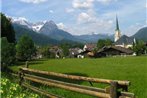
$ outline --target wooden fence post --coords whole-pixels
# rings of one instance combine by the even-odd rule
[[[117,81],[111,81],[110,85],[111,84],[110,90],[110,94],[111,98],[118,98],[118,94],[117,89],[118,89],[118,85]]]
[[[19,85],[21,85],[23,80],[23,75],[21,67],[19,70]]]
[[[27,68],[29,68],[28,61],[26,61],[25,66]]]

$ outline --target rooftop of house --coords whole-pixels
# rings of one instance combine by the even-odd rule
[[[69,52],[74,53],[74,55],[78,54],[83,51],[81,50],[83,49],[77,48],[71,48],[70,47]]]
[[[130,49],[118,46],[106,46],[104,47],[98,51],[98,53],[106,51],[110,49],[114,49],[120,51],[124,53],[130,54],[134,52]]]
[[[96,44],[86,44],[86,45],[83,47],[87,48],[85,49],[90,51],[96,48]],[[85,46],[86,46],[87,47],[85,47]]]
[[[117,40],[114,44],[117,45],[121,45],[126,44],[124,45],[133,44],[134,38],[126,36],[127,35],[123,35],[122,37],[121,35],[121,38]]]

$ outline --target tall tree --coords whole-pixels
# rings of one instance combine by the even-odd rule
[[[16,57],[20,60],[31,60],[33,55],[34,55],[36,51],[33,40],[31,39],[32,38],[27,35],[23,35],[19,40],[16,46]]]
[[[133,49],[136,53],[136,55],[138,55],[145,54],[145,53],[147,50],[147,46],[146,46],[144,41],[140,40],[138,40],[138,42],[137,40],[135,44],[133,44]]]
[[[4,14],[0,13],[1,15],[1,37],[6,37],[9,43],[15,43],[15,32],[11,23],[11,20],[7,18]]]
[[[68,43],[63,43],[59,46],[63,49],[63,52],[64,56],[68,56],[69,54],[69,48],[71,48],[71,45]]]
[[[10,19],[7,18],[4,14],[0,13],[1,21],[1,40],[0,38],[1,42],[1,65],[2,71],[6,69],[4,68],[6,68],[11,65],[13,65],[13,64],[15,61],[15,53],[16,55],[15,46],[15,33],[11,23]]]
[[[40,48],[39,47],[38,52],[44,56],[42,57],[49,58],[50,58],[50,54],[51,54],[49,50],[49,46],[44,46]]]
[[[97,45],[98,49],[103,48],[101,47],[112,45],[112,41],[109,39],[99,39],[97,43]]]
[[[2,70],[13,64],[15,61],[15,47],[14,43],[10,43],[8,42],[6,37],[2,37],[4,38],[1,38],[1,61],[2,67],[1,65],[2,69]]]

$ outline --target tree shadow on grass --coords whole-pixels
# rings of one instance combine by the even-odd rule
[[[34,61],[47,61],[49,59],[34,59],[36,60],[31,60]]]
[[[34,65],[43,64],[43,62],[41,61],[34,61],[32,62],[28,62],[28,65]]]
[[[19,66],[24,65],[25,65],[25,62],[21,61],[17,61],[16,63],[15,61],[15,65]]]
[[[28,61],[28,65],[32,65],[43,64],[43,61],[37,61],[39,60],[35,61]],[[15,64],[15,65],[20,66],[24,65],[25,66],[26,65],[26,61],[17,61]]]

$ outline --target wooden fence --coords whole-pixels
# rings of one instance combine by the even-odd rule
[[[30,89],[36,92],[46,96],[50,98],[64,98],[58,95],[52,94],[46,91],[36,87],[27,82],[28,81],[32,81],[30,82],[42,84],[48,86],[60,88],[67,90],[76,92],[93,96],[100,98],[135,98],[135,96],[133,93],[129,93],[128,91],[128,87],[130,84],[130,82],[129,81],[125,81],[113,80],[103,79],[87,77],[71,75],[63,74],[59,73],[51,72],[36,70],[28,68],[20,68],[19,75],[19,83],[20,85]],[[48,76],[50,76],[58,78],[74,80],[81,81],[86,81],[91,83],[99,83],[106,84],[110,85],[104,88],[98,88],[91,86],[86,86],[73,83],[65,82],[64,80],[64,82],[60,80],[56,79],[49,78]]]

